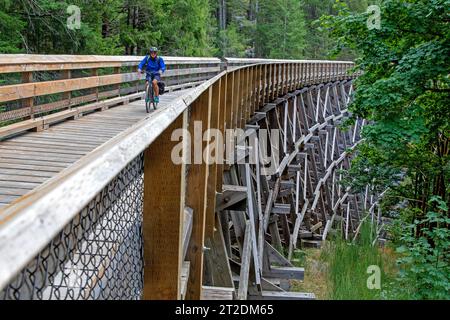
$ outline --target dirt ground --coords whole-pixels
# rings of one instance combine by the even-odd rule
[[[291,291],[310,293],[314,293],[317,300],[326,300],[328,296],[328,292],[326,274],[326,265],[320,260],[321,249],[311,248],[306,248],[297,254],[298,258],[293,261],[296,266],[305,268],[305,275],[303,281],[297,280],[291,280]]]

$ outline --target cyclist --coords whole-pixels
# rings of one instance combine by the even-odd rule
[[[159,103],[159,89],[158,82],[161,82],[161,77],[160,70],[162,74],[165,72],[166,68],[163,58],[158,56],[158,49],[155,47],[151,47],[149,50],[149,54],[141,61],[138,67],[138,70],[141,74],[145,68],[146,74],[146,88],[150,80],[153,86],[155,98],[154,96],[154,103]]]

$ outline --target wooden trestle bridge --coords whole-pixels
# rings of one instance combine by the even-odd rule
[[[304,270],[291,264],[296,248],[320,244],[331,233],[341,230],[347,239],[354,236],[362,219],[370,215],[376,219],[377,197],[368,186],[364,194],[355,194],[341,186],[342,169],[348,168],[365,120],[354,118],[352,126],[338,126],[350,116],[347,107],[352,96],[353,63],[336,61],[264,60],[166,57],[168,68],[164,78],[169,92],[163,95],[158,109],[147,114],[144,107],[142,76],[135,72],[141,57],[91,56],[0,55],[0,299],[314,299],[314,293],[289,292],[289,279],[304,279]],[[225,162],[207,161],[228,151],[229,144],[208,129],[218,129],[223,136],[232,129],[243,129]],[[199,157],[205,161],[173,161],[174,149],[185,159]],[[184,134],[173,137],[177,129],[185,129]],[[269,133],[262,148],[263,133]],[[197,135],[201,136],[199,145],[193,137]],[[258,161],[248,161],[254,155]]]

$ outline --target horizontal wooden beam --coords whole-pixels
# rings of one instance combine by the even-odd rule
[[[252,295],[248,296],[249,301],[250,300],[315,300],[315,295],[312,293],[290,292],[283,292],[267,291],[263,291],[262,290],[261,295]]]

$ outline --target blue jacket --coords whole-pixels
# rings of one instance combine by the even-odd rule
[[[147,74],[148,73],[156,73],[160,71],[158,70],[162,70],[162,72],[165,72],[166,68],[163,58],[158,56],[154,60],[149,56],[147,55],[140,63],[138,67],[139,70],[143,70],[144,66],[148,58],[148,63],[146,67]]]

